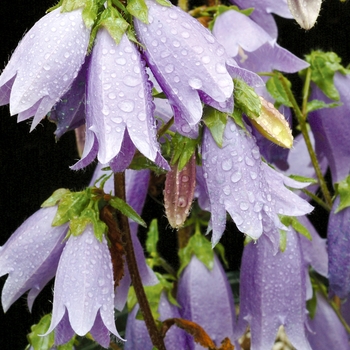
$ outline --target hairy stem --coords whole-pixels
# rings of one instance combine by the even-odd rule
[[[166,350],[162,336],[161,336],[151,312],[151,310],[144,290],[139,272],[133,247],[128,218],[119,212],[117,214],[119,228],[122,233],[122,238],[126,256],[129,271],[132,282],[144,320],[150,336],[153,345],[159,350]],[[114,188],[116,196],[126,201],[125,188],[125,172],[114,174]]]

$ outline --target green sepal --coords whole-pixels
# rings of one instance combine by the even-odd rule
[[[246,128],[245,124],[243,120],[243,115],[241,110],[235,106],[234,110],[232,114],[230,114],[230,116],[238,126],[239,126],[244,130],[246,130]]]
[[[131,219],[140,225],[144,227],[148,227],[144,221],[135,210],[124,201],[122,199],[117,197],[113,197],[109,202],[110,205],[114,208],[118,210],[124,215]]]
[[[253,238],[249,236],[245,236],[244,243],[244,247],[253,241],[255,240]]]
[[[166,172],[164,170],[158,167],[155,163],[151,161],[142,154],[140,152],[136,152],[134,156],[132,161],[128,167],[128,169],[137,170],[149,169],[156,173],[158,175],[163,174]]]
[[[63,195],[58,205],[57,212],[51,226],[59,226],[75,218],[79,217],[81,213],[88,204],[90,199],[89,197],[88,191],[83,191],[79,192],[70,192]]]
[[[350,207],[350,175],[338,183],[335,184],[335,188],[336,194],[338,194],[340,198],[340,201],[338,206],[335,211],[335,214],[348,207]]]
[[[227,113],[225,113],[221,112],[216,109],[206,105],[203,110],[203,115],[202,119],[204,123],[208,128],[210,130],[211,134],[217,145],[221,148],[223,143],[223,136],[227,122]]]
[[[172,6],[171,2],[170,2],[166,0],[156,0],[157,3],[161,5],[166,7],[170,7]]]
[[[101,19],[99,24],[105,28],[106,28],[109,33],[114,40],[116,44],[118,46],[124,34],[129,26],[129,23],[124,20],[116,9],[112,7],[107,7],[109,8],[105,9],[101,15]]]
[[[48,335],[42,336],[49,328],[51,321],[51,314],[46,314],[48,315],[43,316],[39,322],[39,323],[32,326],[31,327],[31,331],[32,332],[27,335],[27,339],[29,343],[33,348],[33,350],[49,350],[53,347],[54,343],[54,332],[49,333]]]
[[[249,118],[254,119],[260,116],[261,110],[261,100],[252,87],[251,87],[242,80],[240,79],[234,79],[234,105],[249,117]]]
[[[317,299],[316,292],[314,284],[312,284],[312,298],[306,301],[306,307],[309,313],[309,317],[312,319],[314,319],[316,313],[317,305]]]
[[[126,8],[129,13],[138,19],[142,22],[146,24],[149,24],[148,19],[148,8],[144,0],[129,0]]]
[[[323,92],[326,96],[336,101],[339,101],[340,97],[339,93],[334,84],[334,74],[338,72],[344,75],[349,74],[350,71],[341,65],[341,59],[336,53],[332,52],[313,51],[311,54],[305,56],[306,61],[310,64],[311,72],[311,79]],[[301,76],[305,75],[305,70],[300,72]]]
[[[281,81],[278,77],[278,75],[274,74],[266,83],[266,87],[271,96],[275,99],[275,103],[278,105],[284,105],[290,107],[294,107],[289,99],[287,94]],[[291,84],[289,80],[285,77],[285,83],[286,81],[288,87],[291,88]]]
[[[178,133],[177,132],[173,138],[172,137],[172,142],[174,147],[174,151],[173,156],[171,162],[172,165],[176,164],[177,161],[178,163],[178,171],[181,171],[188,162],[192,156],[196,149],[199,143],[199,138],[195,139],[192,139],[184,136]]]
[[[71,192],[70,191],[70,190],[63,188],[61,188],[53,192],[53,194],[45,201],[41,204],[41,207],[49,207],[54,206],[60,201],[63,196]]]
[[[323,101],[319,100],[312,100],[307,103],[307,113],[309,113],[313,111],[325,108],[334,108],[342,105],[342,103],[337,102],[331,103],[327,103]]]
[[[157,219],[153,219],[150,224],[149,227],[147,234],[146,245],[146,250],[150,256],[154,258],[158,257],[157,244],[159,239],[158,224]]]
[[[316,179],[302,176],[298,175],[292,175],[294,174],[288,176],[290,177],[290,178],[299,182],[312,184],[316,184],[319,182]]]
[[[63,0],[62,5],[62,12],[70,12],[79,8],[83,7],[82,16],[85,24],[87,28],[91,28],[93,25],[96,19],[98,11],[98,5],[96,1],[92,0]]]
[[[279,230],[280,232],[280,243],[279,247],[281,252],[284,252],[286,248],[287,244],[287,232],[283,230]]]
[[[79,8],[84,7],[86,6],[87,0],[63,0],[61,3],[62,12],[70,12]]]
[[[218,256],[220,257],[226,268],[229,268],[229,265],[225,255],[225,249],[222,243],[217,243],[214,248],[215,251]]]
[[[294,217],[279,215],[280,220],[282,224],[288,227],[288,226],[292,226],[294,230],[301,234],[311,241],[312,239],[312,237],[310,233],[307,228],[298,221],[296,217]]]
[[[214,263],[214,252],[212,248],[211,244],[201,233],[195,233],[189,240],[187,245],[178,252],[180,260],[180,267],[178,271],[178,277],[183,270],[190,262],[193,255],[194,255],[209,269],[207,270],[212,270]]]

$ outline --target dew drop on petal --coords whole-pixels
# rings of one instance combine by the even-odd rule
[[[200,79],[196,78],[190,78],[188,82],[191,88],[192,87],[194,89],[200,89],[202,86],[202,81]]]
[[[232,166],[232,161],[229,157],[228,159],[223,160],[222,165],[221,163],[222,168],[224,171],[228,171],[231,170]]]
[[[134,109],[134,102],[131,100],[123,100],[125,101],[121,101],[118,103],[118,107],[123,111],[128,113],[133,111]]]
[[[238,171],[234,172],[231,176],[231,181],[234,183],[236,183],[241,179],[242,175],[240,171]]]

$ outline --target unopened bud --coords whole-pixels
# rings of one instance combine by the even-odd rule
[[[322,0],[288,0],[288,5],[292,15],[300,26],[306,30],[311,29],[314,25],[318,17],[320,11]]]

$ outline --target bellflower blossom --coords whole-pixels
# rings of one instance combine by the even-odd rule
[[[276,227],[286,229],[279,221],[278,214],[293,216],[305,215],[312,210],[312,206],[289,190],[285,186],[297,188],[304,187],[301,183],[288,178],[269,167],[261,159],[259,149],[249,131],[242,130],[229,118],[225,129],[222,148],[218,147],[208,129],[205,129],[203,138],[202,149],[203,174],[204,180],[200,180],[201,184],[205,183],[204,192],[199,192],[199,197],[209,197],[209,209],[211,213],[210,226],[213,231],[212,243],[216,245],[224,231],[226,224],[226,209],[240,231],[255,239],[259,238],[263,232],[263,223],[264,217],[270,218]],[[200,202],[205,202],[204,198],[200,198]]]
[[[68,89],[77,75],[84,61],[89,41],[90,31],[83,22],[81,9],[70,12],[61,13],[61,8],[57,8],[38,21],[25,36],[19,44],[0,77],[0,105],[10,104],[10,115],[18,114],[18,121],[22,121],[34,116],[31,131],[39,123]]]
[[[224,49],[210,32],[195,19],[174,5],[163,6],[152,0],[146,0],[149,12],[149,24],[143,23],[136,18],[134,22],[137,38],[145,47],[144,55],[148,65],[169,101],[174,111],[175,123],[179,133],[189,136],[196,136],[198,132],[198,124],[202,116],[202,107],[201,100],[224,112],[232,112],[233,106],[233,82],[226,68],[227,57]]]

